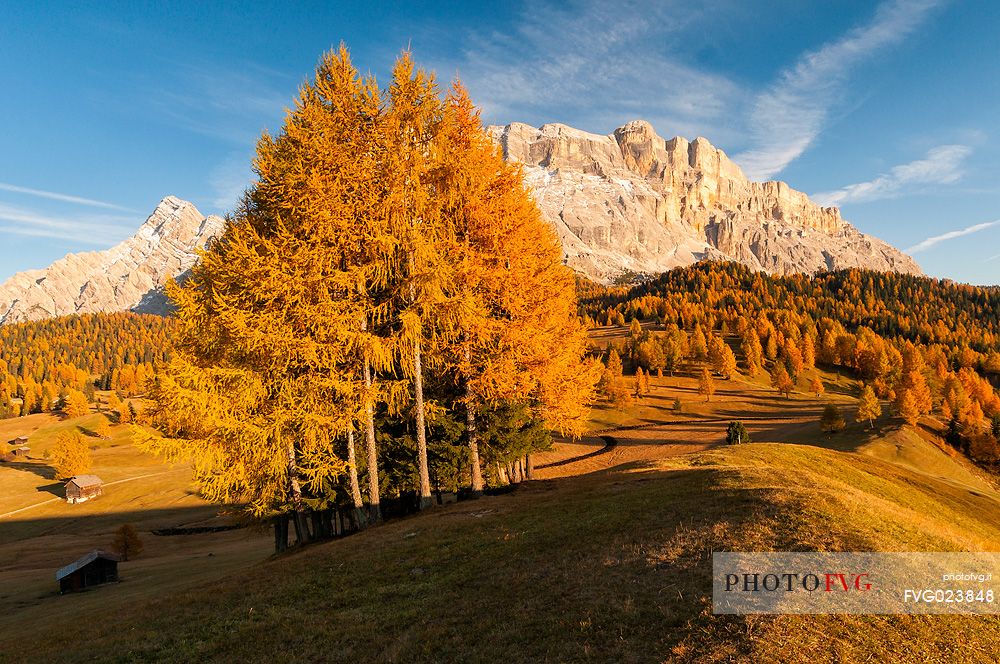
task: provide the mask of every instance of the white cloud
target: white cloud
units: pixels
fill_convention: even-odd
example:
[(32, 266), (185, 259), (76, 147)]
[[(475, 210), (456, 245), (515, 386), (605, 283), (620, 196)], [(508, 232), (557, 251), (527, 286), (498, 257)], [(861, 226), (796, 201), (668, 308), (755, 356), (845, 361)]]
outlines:
[(1000, 219), (992, 221), (973, 225), (963, 229), (949, 232), (939, 235), (930, 237), (907, 249), (906, 253), (912, 254), (924, 251), (941, 243), (947, 241), (979, 232), (1000, 225)]
[(893, 197), (899, 194), (911, 185), (942, 184), (950, 184), (958, 181), (962, 176), (962, 163), (972, 151), (970, 147), (962, 145), (943, 145), (929, 150), (925, 158), (893, 167), (889, 172), (869, 181), (849, 185), (833, 191), (817, 193), (812, 196), (815, 201), (826, 206), (839, 205), (850, 202), (870, 201)]
[(130, 218), (104, 215), (86, 215), (75, 218), (54, 217), (0, 203), (0, 232), (4, 233), (24, 236), (58, 238), (84, 244), (99, 246), (109, 246), (128, 236), (134, 229), (134, 220)]
[(239, 145), (252, 145), (268, 123), (280, 120), (284, 109), (292, 105), (292, 100), (297, 91), (295, 79), (274, 70), (252, 64), (246, 64), (238, 70), (206, 66), (203, 62), (196, 65), (177, 64), (173, 67), (172, 80), (158, 82), (157, 87), (149, 92), (148, 99), (155, 112), (174, 125), (212, 138)]
[(823, 130), (830, 108), (835, 106), (843, 93), (849, 72), (880, 50), (898, 43), (919, 26), (934, 7), (941, 4), (941, 0), (892, 0), (881, 5), (870, 23), (852, 30), (842, 38), (804, 55), (791, 67), (783, 71), (773, 85), (757, 97), (750, 115), (751, 148), (733, 157), (752, 179), (767, 179), (778, 173), (809, 148)]
[(251, 184), (253, 180), (251, 166), (252, 155), (241, 153), (233, 153), (212, 170), (209, 177), (209, 182), (214, 194), (212, 205), (218, 210), (224, 212), (231, 211), (239, 200), (244, 192)]
[(19, 186), (7, 183), (0, 183), (0, 190), (15, 193), (86, 206), (127, 211), (133, 211), (128, 208), (114, 204), (101, 201), (48, 191)]
[(523, 12), (518, 28), (508, 35), (496, 31), (473, 33), (464, 40), (457, 72), (453, 60), (435, 68), (446, 79), (457, 73), (469, 88), (488, 122), (569, 122), (588, 131), (608, 131), (630, 120), (644, 118), (669, 135), (710, 133), (716, 141), (720, 132), (712, 129), (727, 125), (726, 114), (746, 94), (726, 76), (693, 66), (686, 61), (687, 30), (712, 21), (713, 6), (695, 8), (689, 4), (664, 2), (651, 5), (635, 2), (609, 3), (597, 0), (551, 5), (529, 4)]

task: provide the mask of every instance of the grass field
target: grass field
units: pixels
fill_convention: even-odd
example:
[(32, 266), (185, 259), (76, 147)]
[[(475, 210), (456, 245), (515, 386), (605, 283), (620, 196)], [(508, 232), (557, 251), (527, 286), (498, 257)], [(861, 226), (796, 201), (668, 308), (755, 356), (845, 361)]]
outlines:
[[(189, 471), (164, 465), (134, 449), (124, 428), (94, 450), (95, 473), (123, 481), (98, 500), (78, 506), (49, 502), (0, 520), (0, 661), (271, 661), (279, 654), (288, 661), (495, 661), (996, 662), (1000, 653), (1000, 618), (925, 616), (823, 616), (729, 617), (711, 615), (711, 551), (793, 550), (972, 551), (1000, 549), (1000, 497), (994, 480), (939, 441), (940, 423), (928, 418), (914, 429), (884, 416), (872, 430), (853, 421), (853, 382), (823, 372), (828, 394), (780, 397), (759, 380), (721, 381), (710, 403), (698, 396), (692, 376), (652, 378), (651, 392), (623, 413), (601, 405), (594, 412), (590, 436), (534, 456), (536, 478), (509, 494), (444, 507), (272, 559), (268, 537), (251, 531), (160, 538), (147, 533), (155, 526), (216, 522), (214, 509), (189, 492)], [(139, 524), (148, 549), (141, 557), (120, 566), (125, 581), (64, 598), (54, 593), (54, 569), (89, 549), (107, 543), (115, 527), (126, 521)], [(43, 469), (0, 468), (0, 513), (52, 497)], [(10, 438), (32, 427), (32, 448), (43, 449), (61, 428), (89, 423), (34, 416), (0, 424)], [(842, 434), (823, 435), (817, 422), (825, 403), (837, 403), (851, 424)], [(725, 427), (732, 418), (745, 421), (755, 444), (724, 446)], [(83, 612), (102, 619), (80, 621)], [(29, 624), (32, 639), (19, 638)]]
[[(134, 448), (130, 427), (114, 425), (110, 439), (100, 439), (88, 433), (101, 415), (96, 413), (67, 420), (51, 413), (0, 421), (0, 440), (6, 441), (21, 435), (29, 435), (30, 458), (0, 465), (0, 634), (16, 633), (23, 624), (45, 624), (52, 614), (84, 608), (101, 610), (107, 597), (97, 593), (83, 593), (71, 599), (59, 596), (54, 572), (94, 548), (109, 548), (117, 528), (127, 522), (137, 527), (145, 549), (140, 557), (122, 564), (120, 570), (124, 581), (115, 588), (122, 609), (135, 601), (211, 580), (265, 558), (271, 551), (271, 543), (266, 534), (252, 530), (181, 536), (155, 536), (150, 531), (161, 528), (229, 523), (218, 517), (218, 507), (207, 503), (192, 492), (190, 469), (166, 464)], [(92, 449), (93, 472), (105, 481), (105, 494), (97, 499), (73, 506), (65, 503), (63, 487), (45, 458), (60, 430), (79, 429)]]
[[(82, 624), (68, 616), (33, 629), (32, 642), (14, 641), (8, 655), (62, 661), (268, 661), (277, 653), (292, 661), (765, 661), (993, 661), (1000, 650), (1000, 618), (838, 616), (757, 618), (715, 617), (710, 614), (710, 555), (713, 550), (978, 550), (1000, 541), (997, 494), (974, 493), (874, 458), (806, 446), (752, 444), (645, 463), (632, 463), (580, 476), (531, 482), (512, 494), (449, 506), (242, 570), (225, 579), (166, 597), (139, 602), (96, 623)], [(120, 586), (93, 591), (108, 608), (120, 605)]]

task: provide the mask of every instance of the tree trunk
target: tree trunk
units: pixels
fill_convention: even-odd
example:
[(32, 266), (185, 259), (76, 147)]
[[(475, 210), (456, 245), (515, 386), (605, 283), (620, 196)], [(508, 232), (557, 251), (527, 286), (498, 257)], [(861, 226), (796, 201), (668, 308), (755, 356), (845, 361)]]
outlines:
[(273, 520), (275, 544), (275, 553), (280, 553), (287, 550), (288, 542), (288, 516), (284, 514), (276, 516)]
[[(478, 436), (473, 398), (467, 379), (466, 382), (466, 408), (467, 430), (470, 461), (471, 486), (473, 497), (480, 497), (483, 492), (483, 480), (478, 445)], [(467, 343), (465, 349), (465, 359), (467, 366), (470, 362), (470, 350)]]
[(357, 468), (357, 463), (353, 428), (348, 431), (347, 439), (349, 475), (351, 494), (354, 507), (354, 519), (360, 528), (364, 528), (364, 521), (363, 506), (359, 483)]
[(293, 517), (297, 544), (303, 544), (309, 541), (309, 533), (302, 506), (302, 498), (301, 489), (298, 478), (298, 470), (294, 445), (290, 440), (286, 443), (287, 457), (287, 467), (289, 486), (289, 497), (294, 509)]
[(503, 466), (502, 466), (499, 461), (496, 464), (498, 479), (502, 484), (509, 484), (510, 482), (509, 478)]
[(420, 487), (420, 499), (419, 503), (420, 509), (424, 509), (432, 505), (430, 490), (426, 435), (422, 377), (421, 348), (421, 342), (418, 338), (414, 343), (413, 356), (415, 404), (415, 413), (418, 448), (418, 460)]
[(327, 539), (328, 537), (327, 533), (326, 533), (321, 513), (314, 511), (309, 513), (313, 538), (318, 540)]
[(366, 389), (365, 406), (365, 431), (367, 455), (367, 463), (370, 523), (379, 523), (382, 519), (380, 504), (380, 495), (378, 471), (378, 461), (374, 425), (374, 406), (371, 395), (372, 379), (369, 358), (365, 356), (363, 366), (364, 380)]
[(534, 473), (534, 469), (533, 462), (531, 458), (530, 454), (526, 454), (524, 458), (525, 479), (530, 480), (534, 479), (533, 475)]
[[(421, 510), (432, 506), (428, 463), (422, 377), (421, 341), (420, 332), (413, 343), (413, 370), (415, 405), (415, 414), (418, 448), (418, 461), (420, 488), (419, 506)], [(414, 254), (410, 250), (409, 255), (410, 278), (410, 295), (412, 303), (416, 303), (416, 290), (412, 279), (415, 271)]]
[(332, 508), (325, 510), (322, 514), (325, 533), (327, 537), (332, 538), (336, 535), (336, 530), (334, 524), (334, 518), (337, 511)]
[(296, 539), (296, 545), (302, 545), (308, 541), (308, 530), (304, 520), (302, 517), (302, 513), (297, 510), (292, 513), (292, 517)]

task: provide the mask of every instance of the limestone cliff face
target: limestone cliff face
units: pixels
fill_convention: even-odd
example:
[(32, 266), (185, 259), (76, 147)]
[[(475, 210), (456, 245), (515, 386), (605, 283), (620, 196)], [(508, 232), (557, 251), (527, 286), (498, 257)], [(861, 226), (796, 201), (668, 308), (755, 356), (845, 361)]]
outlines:
[[(567, 264), (597, 281), (609, 281), (626, 271), (653, 274), (702, 260), (733, 260), (774, 274), (807, 273), (853, 267), (920, 274), (920, 269), (910, 257), (843, 221), (837, 208), (822, 208), (782, 182), (751, 183), (727, 156), (704, 139), (660, 138), (648, 123), (636, 120), (603, 137), (556, 123), (536, 128), (520, 123), (488, 129), (508, 160), (523, 163), (526, 182), (533, 190), (536, 201), (562, 241)], [(40, 319), (74, 313), (131, 310), (163, 314), (168, 308), (162, 290), (169, 278), (181, 276), (197, 261), (197, 251), (223, 232), (224, 220), (215, 216), (204, 217), (191, 203), (169, 196), (162, 201), (134, 236), (106, 251), (70, 254), (44, 269), (18, 273), (0, 285), (0, 324)]]
[(167, 306), (162, 290), (167, 281), (186, 272), (197, 261), (196, 251), (223, 232), (224, 222), (219, 216), (203, 216), (193, 204), (173, 197), (163, 199), (134, 236), (107, 250), (70, 254), (44, 269), (20, 272), (0, 285), (0, 324), (36, 320), (67, 314), (134, 310), (155, 313), (165, 313)]
[(776, 274), (857, 267), (886, 271), (921, 273), (913, 259), (845, 222), (836, 207), (821, 207), (783, 182), (749, 182), (738, 166), (703, 137), (690, 141), (678, 136), (667, 141), (657, 135), (649, 123), (635, 120), (607, 136), (586, 133), (558, 123), (535, 128), (521, 123), (489, 128), (490, 135), (502, 146), (506, 159), (524, 164), (526, 178), (545, 217), (551, 222), (562, 241), (568, 265), (593, 278), (604, 282), (624, 272), (655, 273), (703, 259), (733, 260)]

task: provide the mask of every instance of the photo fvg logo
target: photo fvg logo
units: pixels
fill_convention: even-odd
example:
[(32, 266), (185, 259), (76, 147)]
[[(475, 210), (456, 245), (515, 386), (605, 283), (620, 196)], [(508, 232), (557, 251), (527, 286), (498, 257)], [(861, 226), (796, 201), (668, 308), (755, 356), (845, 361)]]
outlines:
[(872, 590), (871, 574), (867, 572), (852, 572), (800, 573), (787, 572), (783, 573), (750, 573), (725, 575), (725, 592), (795, 592), (799, 591), (814, 592), (867, 592)]
[(1000, 614), (1000, 573), (1000, 552), (713, 552), (713, 613), (720, 614), (876, 614), (935, 613)]

